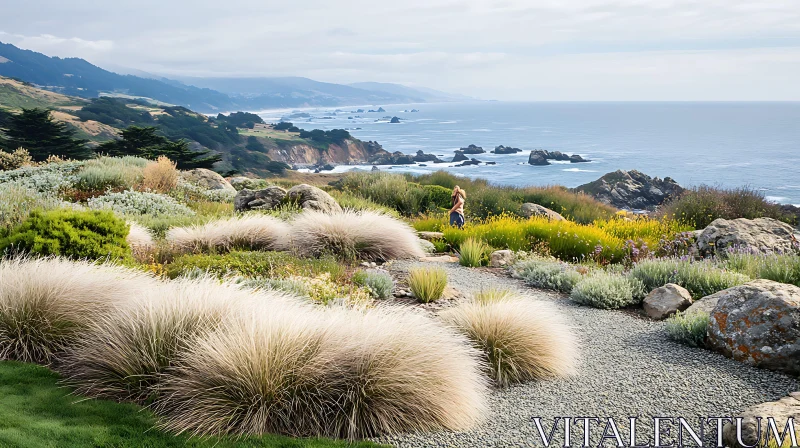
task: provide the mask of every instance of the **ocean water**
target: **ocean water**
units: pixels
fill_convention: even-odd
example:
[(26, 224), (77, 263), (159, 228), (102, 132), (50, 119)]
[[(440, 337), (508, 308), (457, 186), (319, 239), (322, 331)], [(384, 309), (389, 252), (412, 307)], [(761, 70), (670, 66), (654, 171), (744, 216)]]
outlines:
[[(305, 129), (346, 128), (358, 139), (379, 141), (386, 150), (414, 154), (420, 149), (450, 162), (454, 150), (473, 144), (481, 146), (488, 152), (498, 145), (518, 147), (525, 151), (514, 155), (483, 154), (472, 156), (482, 161), (495, 161), (496, 165), (453, 167), (453, 163), (421, 166), (391, 167), (392, 171), (422, 173), (442, 169), (465, 176), (485, 178), (496, 184), (523, 186), (557, 184), (574, 187), (593, 180), (610, 171), (635, 169), (652, 176), (671, 177), (684, 186), (709, 185), (729, 187), (748, 186), (762, 190), (774, 202), (800, 204), (800, 103), (691, 103), (687, 102), (631, 103), (542, 103), (470, 102), (431, 104), (384, 105), (385, 113), (350, 113), (360, 107), (366, 110), (379, 106), (364, 106), (306, 110), (313, 118), (286, 119), (293, 111), (261, 111), (260, 115), (272, 123), (283, 118)], [(579, 154), (593, 162), (576, 164), (558, 163), (543, 167), (526, 164), (532, 149), (556, 150), (569, 154)], [(401, 124), (392, 124), (382, 117), (399, 116)], [(340, 166), (335, 171), (343, 171), (356, 167)], [(416, 113), (404, 112), (413, 108), (418, 109)]]

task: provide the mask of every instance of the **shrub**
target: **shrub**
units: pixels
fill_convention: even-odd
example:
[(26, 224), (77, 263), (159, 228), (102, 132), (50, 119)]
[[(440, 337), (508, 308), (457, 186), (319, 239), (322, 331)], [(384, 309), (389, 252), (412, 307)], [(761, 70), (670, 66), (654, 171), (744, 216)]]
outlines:
[(171, 161), (165, 156), (159, 156), (157, 160), (146, 165), (143, 170), (141, 187), (146, 191), (150, 191), (158, 193), (167, 193), (177, 187), (180, 176), (175, 163)]
[(586, 276), (573, 287), (569, 298), (578, 303), (604, 309), (615, 309), (640, 303), (644, 293), (642, 286), (637, 280), (620, 275), (598, 271)]
[(327, 214), (315, 211), (307, 211), (301, 214), (290, 223), (291, 231), (291, 243), (299, 252), (308, 255), (331, 253), (345, 259), (383, 260), (418, 257), (424, 256), (415, 233), (407, 224), (384, 214), (368, 211), (346, 211), (336, 214)]
[(424, 316), (396, 311), (372, 310), (363, 313), (330, 308), (324, 312), (297, 313), (290, 310), (279, 310), (234, 322), (197, 340), (182, 356), (178, 367), (166, 374), (164, 399), (156, 408), (165, 418), (165, 427), (175, 432), (189, 432), (196, 435), (281, 433), (296, 436), (323, 435), (352, 439), (410, 431), (465, 430), (478, 421), (485, 410), (486, 384), (481, 380), (479, 363), (464, 339)]
[(428, 208), (436, 208), (434, 207), (449, 209), (452, 205), (452, 188), (448, 188), (437, 185), (422, 185), (422, 189), (426, 192), (426, 200), (428, 204), (433, 204), (433, 207)]
[(257, 295), (209, 278), (199, 278), (171, 282), (141, 291), (136, 299), (117, 307), (114, 312), (92, 320), (91, 324), (78, 343), (74, 344), (65, 355), (58, 369), (64, 374), (66, 383), (76, 388), (76, 392), (88, 396), (143, 402), (157, 398), (160, 394), (160, 376), (174, 364), (179, 352), (188, 348), (192, 339), (213, 330), (236, 312), (253, 312), (259, 303), (267, 300), (273, 307), (293, 306), (291, 297), (275, 292), (263, 292)]
[(582, 280), (583, 275), (572, 266), (566, 263), (535, 258), (515, 263), (511, 268), (512, 277), (524, 279), (529, 285), (539, 288), (554, 290), (565, 293), (570, 293), (575, 285)]
[(774, 254), (740, 253), (732, 252), (727, 254), (720, 264), (726, 268), (746, 275), (752, 278), (760, 278), (800, 286), (800, 257), (796, 254)]
[(658, 249), (662, 240), (672, 241), (681, 233), (695, 230), (690, 225), (681, 223), (667, 218), (658, 219), (653, 219), (645, 217), (636, 217), (632, 219), (626, 219), (619, 217), (614, 219), (594, 221), (593, 225), (604, 230), (606, 233), (623, 240), (630, 240), (636, 242), (639, 249), (641, 249), (642, 243), (652, 251)]
[(12, 152), (6, 152), (0, 149), (0, 171), (11, 170), (15, 170), (25, 166), (29, 166), (34, 163), (30, 154), (25, 148), (19, 148)]
[(462, 266), (471, 267), (479, 267), (484, 265), (487, 263), (491, 248), (486, 243), (481, 240), (473, 238), (468, 238), (462, 242), (459, 248), (459, 262)]
[(8, 183), (6, 184), (0, 184), (0, 234), (25, 220), (33, 210), (49, 210), (61, 207), (63, 203), (51, 195), (42, 194), (14, 183)]
[(217, 189), (209, 190), (195, 184), (183, 180), (179, 178), (176, 188), (169, 191), (169, 194), (180, 201), (186, 203), (200, 202), (204, 201), (209, 202), (233, 203), (235, 197), (238, 192), (227, 189)]
[(683, 313), (679, 311), (674, 315), (669, 317), (666, 321), (666, 331), (670, 338), (676, 341), (692, 347), (704, 347), (706, 342), (708, 325), (710, 317), (708, 313), (702, 312)]
[(84, 211), (64, 209), (56, 209), (48, 211), (34, 211), (24, 221), (7, 232), (6, 236), (0, 238), (0, 253), (14, 251), (42, 255), (61, 255), (75, 259), (100, 259), (125, 260), (130, 258), (130, 250), (126, 241), (129, 229), (125, 222), (107, 211)]
[(441, 215), (428, 215), (415, 218), (411, 221), (415, 230), (420, 231), (441, 231), (449, 225), (448, 217)]
[(747, 276), (717, 267), (712, 262), (704, 261), (697, 262), (693, 261), (687, 261), (675, 258), (664, 258), (660, 259), (645, 260), (638, 263), (632, 268), (629, 275), (633, 278), (639, 280), (647, 291), (663, 286), (668, 283), (675, 283), (687, 289), (695, 300), (722, 290), (745, 283), (750, 280)]
[(403, 215), (410, 216), (416, 215), (424, 211), (425, 202), (427, 193), (421, 187), (410, 184), (404, 176), (396, 174), (379, 172), (381, 173), (348, 173), (341, 180), (339, 185), (343, 191), (367, 198), (374, 202), (394, 209)]
[(214, 221), (199, 226), (174, 228), (168, 231), (166, 237), (167, 241), (180, 251), (191, 252), (212, 251), (225, 252), (237, 249), (264, 250), (280, 250), (288, 248), (288, 241), (289, 227), (282, 221), (269, 216), (257, 215), (247, 215)]
[(385, 272), (373, 271), (357, 271), (352, 278), (353, 282), (368, 289), (370, 293), (374, 298), (381, 299), (387, 299), (392, 295), (394, 288), (394, 281), (391, 275)]
[(483, 352), (493, 380), (501, 387), (515, 383), (549, 377), (564, 376), (574, 372), (578, 353), (577, 340), (561, 314), (549, 304), (532, 300), (507, 291), (491, 291), (476, 295), (473, 301), (460, 304), (441, 313), (440, 317), (447, 323), (465, 334), (479, 350)]
[(723, 189), (706, 186), (701, 186), (685, 192), (680, 196), (664, 206), (660, 212), (661, 215), (688, 223), (698, 229), (702, 229), (706, 227), (714, 220), (719, 218), (728, 219), (742, 218), (753, 219), (761, 217), (768, 217), (794, 224), (797, 219), (781, 210), (780, 205), (767, 201), (761, 191), (748, 187), (729, 189)]
[(119, 157), (100, 157), (96, 159), (86, 161), (83, 167), (77, 174), (76, 186), (81, 190), (92, 191), (104, 191), (110, 188), (117, 189), (130, 189), (141, 183), (143, 176), (143, 170), (149, 161), (145, 159), (131, 156)]
[(39, 193), (54, 194), (58, 194), (71, 187), (75, 179), (74, 172), (82, 166), (84, 162), (69, 162), (65, 163), (52, 163), (42, 166), (25, 166), (16, 170), (6, 171), (0, 171), (0, 184), (8, 183), (12, 183)]
[(328, 272), (336, 282), (345, 276), (345, 269), (331, 256), (311, 259), (301, 258), (285, 252), (239, 252), (235, 251), (222, 255), (184, 255), (178, 257), (166, 267), (166, 274), (172, 278), (188, 275), (194, 272), (208, 273), (221, 278), (232, 276), (239, 276), (253, 278), (265, 277), (270, 278), (286, 278), (294, 276), (313, 277)]
[(117, 213), (127, 215), (150, 215), (155, 217), (159, 216), (186, 215), (190, 216), (195, 214), (195, 212), (168, 196), (155, 193), (128, 190), (123, 192), (111, 193), (93, 198), (88, 199), (88, 207), (94, 209), (110, 209)]
[(572, 192), (561, 186), (549, 186), (545, 187), (525, 187), (518, 193), (521, 197), (522, 202), (528, 202), (538, 204), (555, 211), (568, 219), (581, 224), (589, 224), (599, 219), (608, 219), (612, 217), (616, 210), (612, 207), (597, 200), (588, 194)]
[(447, 272), (442, 268), (433, 268), (419, 267), (410, 269), (407, 279), (408, 284), (414, 296), (423, 303), (427, 303), (439, 300), (442, 296), (447, 284)]
[(334, 190), (329, 192), (333, 198), (337, 201), (342, 208), (357, 211), (369, 210), (370, 211), (380, 212), (393, 217), (399, 218), (400, 214), (394, 209), (377, 203), (369, 199), (354, 195), (349, 193)]
[(79, 335), (90, 323), (109, 310), (114, 304), (127, 301), (155, 283), (152, 277), (116, 266), (100, 266), (84, 261), (77, 262), (59, 258), (41, 258), (35, 259), (15, 258), (0, 261), (0, 359), (48, 364), (78, 339)]

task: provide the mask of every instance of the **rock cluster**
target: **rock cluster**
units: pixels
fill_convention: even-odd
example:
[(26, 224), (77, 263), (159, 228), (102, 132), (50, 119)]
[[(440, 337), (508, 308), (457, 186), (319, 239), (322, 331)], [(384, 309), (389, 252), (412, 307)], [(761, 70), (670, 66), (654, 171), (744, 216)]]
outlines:
[(498, 145), (493, 151), (490, 151), (495, 154), (513, 154), (518, 153), (523, 151), (522, 149), (511, 147), (507, 147), (502, 145)]
[(577, 163), (590, 162), (590, 160), (584, 159), (579, 154), (568, 155), (559, 151), (533, 150), (530, 154), (528, 164), (541, 166), (550, 164), (549, 160), (562, 161), (568, 161), (571, 163)]
[(800, 375), (800, 287), (762, 279), (754, 281), (722, 291), (717, 298), (717, 303), (710, 315), (707, 344), (711, 348), (735, 360), (759, 367), (783, 372), (795, 376)]
[(464, 154), (468, 154), (472, 155), (477, 154), (481, 154), (487, 152), (481, 147), (477, 146), (473, 144), (471, 144), (467, 147), (461, 148), (459, 150), (455, 150), (461, 152)]
[(637, 210), (653, 210), (658, 206), (682, 193), (684, 189), (668, 176), (663, 179), (656, 177), (654, 178), (635, 170), (627, 171), (619, 170), (608, 174), (595, 181), (579, 186), (574, 190), (586, 193), (605, 203), (620, 209)]
[(701, 254), (708, 255), (720, 253), (726, 249), (730, 249), (762, 253), (784, 253), (797, 250), (797, 239), (794, 235), (794, 230), (790, 225), (771, 218), (762, 218), (752, 219), (739, 218), (730, 220), (722, 219), (713, 220), (702, 232), (697, 239), (697, 247)]

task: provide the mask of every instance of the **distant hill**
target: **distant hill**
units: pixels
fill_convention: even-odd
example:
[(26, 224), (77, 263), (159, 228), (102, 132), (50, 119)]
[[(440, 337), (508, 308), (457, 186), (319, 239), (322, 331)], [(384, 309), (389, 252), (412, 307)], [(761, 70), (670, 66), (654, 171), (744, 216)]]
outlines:
[(91, 98), (102, 96), (117, 96), (131, 98), (146, 98), (170, 105), (178, 105), (203, 113), (240, 110), (257, 110), (295, 107), (369, 105), (455, 100), (459, 97), (426, 89), (416, 89), (397, 84), (377, 83), (361, 83), (350, 85), (320, 82), (301, 77), (255, 78), (186, 78), (170, 79), (129, 69), (125, 70), (142, 76), (130, 74), (124, 75), (103, 69), (79, 58), (65, 58), (53, 57), (0, 42), (0, 76), (18, 79), (48, 90), (76, 97)]

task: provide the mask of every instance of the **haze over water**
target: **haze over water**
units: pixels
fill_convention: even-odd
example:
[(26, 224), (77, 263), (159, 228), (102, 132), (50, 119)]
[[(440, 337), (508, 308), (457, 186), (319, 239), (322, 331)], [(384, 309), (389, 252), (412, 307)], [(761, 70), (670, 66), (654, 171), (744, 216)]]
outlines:
[[(402, 105), (383, 105), (385, 113), (350, 113), (358, 107), (339, 107), (343, 112), (332, 113), (336, 108), (307, 110), (314, 118), (286, 119), (307, 130), (345, 128), (358, 139), (379, 141), (386, 150), (414, 154), (420, 149), (450, 162), (454, 150), (472, 144), (482, 146), (487, 153), (473, 156), (482, 161), (496, 161), (497, 165), (453, 167), (429, 163), (427, 167), (394, 167), (392, 171), (424, 172), (445, 169), (471, 177), (483, 177), (494, 183), (520, 186), (557, 184), (572, 187), (591, 181), (610, 171), (635, 169), (652, 176), (670, 176), (684, 186), (705, 184), (728, 187), (749, 186), (763, 190), (767, 197), (776, 202), (800, 204), (800, 102), (700, 103), (696, 102), (654, 103), (535, 103), (475, 102)], [(555, 163), (544, 167), (527, 165), (531, 149), (543, 149), (581, 155), (593, 162), (574, 164)], [(487, 152), (500, 144), (521, 148), (524, 152), (513, 155), (494, 155)], [(290, 114), (284, 112), (266, 111), (259, 114), (270, 123)], [(389, 124), (385, 116), (401, 118), (401, 124)], [(402, 111), (417, 108), (416, 114)], [(341, 166), (336, 171), (353, 168)]]

